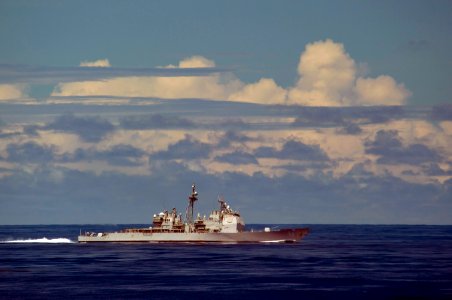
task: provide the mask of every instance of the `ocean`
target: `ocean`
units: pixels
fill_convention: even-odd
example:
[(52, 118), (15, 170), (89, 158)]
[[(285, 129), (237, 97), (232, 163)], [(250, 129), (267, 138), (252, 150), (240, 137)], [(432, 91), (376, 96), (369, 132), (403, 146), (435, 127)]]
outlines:
[[(80, 244), (76, 242), (79, 231), (113, 231), (137, 225), (30, 225), (26, 226), (0, 226), (0, 299), (59, 299), (64, 298), (87, 299), (268, 299), (452, 299), (452, 226), (346, 225), (279, 225), (279, 227), (310, 227), (311, 231), (300, 243), (290, 244)], [(247, 225), (256, 230), (270, 225), (262, 225)]]

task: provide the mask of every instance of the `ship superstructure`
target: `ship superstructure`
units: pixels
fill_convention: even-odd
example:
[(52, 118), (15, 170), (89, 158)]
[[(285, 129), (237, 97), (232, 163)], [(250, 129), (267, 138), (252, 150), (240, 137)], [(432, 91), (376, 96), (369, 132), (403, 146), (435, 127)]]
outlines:
[(194, 219), (194, 204), (198, 199), (198, 194), (195, 184), (193, 184), (191, 193), (188, 198), (188, 205), (184, 221), (181, 213), (177, 212), (176, 208), (153, 215), (152, 224), (149, 228), (134, 228), (124, 229), (118, 232), (106, 233), (100, 233), (86, 232), (78, 237), (78, 242), (234, 242), (294, 242), (298, 241), (309, 232), (308, 228), (285, 229), (274, 231), (267, 227), (262, 231), (245, 231), (245, 224), (238, 211), (234, 211), (222, 198), (218, 198), (219, 210), (213, 210), (208, 217), (199, 214)]

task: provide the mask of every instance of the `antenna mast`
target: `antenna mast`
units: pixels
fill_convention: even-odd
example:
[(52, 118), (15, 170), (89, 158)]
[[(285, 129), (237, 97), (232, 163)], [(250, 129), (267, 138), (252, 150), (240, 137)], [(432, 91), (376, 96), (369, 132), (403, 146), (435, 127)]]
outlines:
[(198, 200), (198, 192), (196, 191), (196, 187), (194, 183), (192, 185), (192, 192), (190, 196), (188, 197), (189, 203), (187, 210), (187, 212), (186, 219), (188, 224), (193, 224), (194, 220), (193, 221), (194, 202)]

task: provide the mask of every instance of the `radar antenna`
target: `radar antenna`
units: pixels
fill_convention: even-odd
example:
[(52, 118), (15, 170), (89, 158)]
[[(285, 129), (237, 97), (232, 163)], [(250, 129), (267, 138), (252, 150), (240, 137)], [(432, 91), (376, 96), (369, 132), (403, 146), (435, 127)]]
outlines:
[(192, 224), (194, 223), (193, 216), (194, 206), (194, 202), (198, 200), (198, 192), (196, 191), (196, 187), (194, 183), (192, 185), (192, 192), (190, 196), (188, 197), (189, 203), (187, 210), (186, 219), (186, 220), (188, 224)]
[(225, 210), (226, 208), (226, 203), (224, 199), (223, 195), (219, 195), (218, 197), (218, 201), (220, 204), (220, 212)]

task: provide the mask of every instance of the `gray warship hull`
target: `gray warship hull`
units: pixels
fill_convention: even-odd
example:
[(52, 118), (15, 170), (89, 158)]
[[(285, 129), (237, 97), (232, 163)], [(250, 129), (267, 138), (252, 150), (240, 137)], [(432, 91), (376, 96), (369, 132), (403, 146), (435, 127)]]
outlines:
[(155, 232), (145, 230), (134, 232), (121, 232), (101, 233), (93, 235), (80, 235), (77, 240), (81, 243), (103, 243), (107, 242), (126, 243), (132, 243), (136, 242), (143, 243), (291, 243), (300, 241), (310, 230), (307, 228), (296, 228), (294, 229), (283, 229), (276, 231), (248, 231), (232, 233), (216, 232)]

